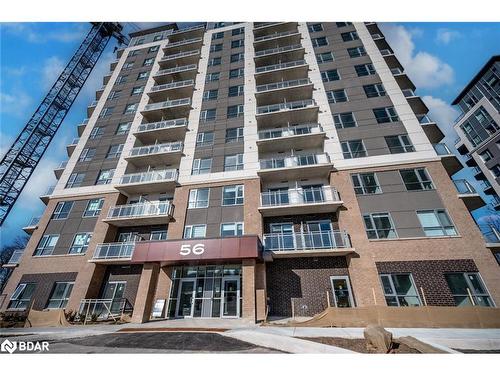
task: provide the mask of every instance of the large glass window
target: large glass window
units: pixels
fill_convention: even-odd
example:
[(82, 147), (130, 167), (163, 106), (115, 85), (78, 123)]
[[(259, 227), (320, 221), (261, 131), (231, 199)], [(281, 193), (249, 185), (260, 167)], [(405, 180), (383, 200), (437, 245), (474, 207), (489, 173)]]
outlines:
[(417, 215), (426, 236), (430, 237), (447, 236), (452, 236), (457, 235), (456, 230), (447, 213), (444, 209), (438, 209), (434, 210), (427, 210), (417, 211)]
[(74, 283), (75, 282), (56, 282), (53, 289), (50, 297), (46, 307), (48, 309), (61, 309), (65, 308), (69, 299)]
[(368, 99), (369, 98), (385, 96), (386, 92), (384, 86), (381, 84), (370, 84), (372, 85), (367, 85), (363, 86), (363, 88)]
[(54, 211), (52, 215), (51, 219), (59, 220), (60, 219), (66, 219), (68, 216), (73, 206), (74, 201), (67, 201), (65, 202), (58, 202)]
[(95, 155), (96, 151), (96, 148), (84, 148), (81, 153), (79, 157), (78, 161), (81, 162), (91, 161)]
[(150, 236), (150, 241), (162, 241), (167, 239), (167, 230), (152, 230)]
[(184, 237), (185, 239), (196, 238), (202, 238), (206, 237), (206, 226), (205, 224), (201, 224), (199, 225), (189, 225), (185, 226), (184, 233)]
[(106, 159), (108, 159), (119, 158), (123, 149), (124, 145), (125, 144), (115, 144), (117, 145), (112, 145), (110, 146), (106, 155)]
[(376, 73), (375, 69), (372, 64), (360, 64), (362, 65), (357, 65), (355, 66), (355, 70), (358, 76), (359, 77), (364, 76), (373, 75)]
[(314, 38), (311, 40), (313, 45), (313, 47), (319, 47), (328, 45), (328, 41), (326, 37), (320, 37), (318, 38)]
[(101, 170), (98, 175), (95, 185), (110, 184), (112, 180), (115, 170), (116, 169), (108, 169), (104, 170)]
[(244, 68), (238, 68), (236, 69), (231, 69), (229, 72), (229, 78), (240, 78), (244, 76)]
[(345, 159), (365, 157), (367, 156), (367, 153), (362, 140), (353, 140), (349, 141), (341, 142), (342, 152), (343, 150), (343, 155)]
[(127, 122), (123, 123), (119, 123), (115, 134), (118, 135), (123, 135), (127, 134), (131, 126), (131, 122)]
[(383, 108), (379, 108), (373, 109), (373, 112), (376, 118), (377, 123), (383, 123), (394, 122), (399, 121), (398, 115), (393, 107), (385, 107)]
[(421, 304), (420, 299), (411, 274), (380, 274), (382, 284), (384, 291), (386, 302), (388, 306), (420, 306)]
[(38, 245), (35, 251), (34, 255), (36, 256), (40, 256), (51, 255), (57, 243), (59, 238), (59, 234), (48, 234), (43, 236)]
[(366, 55), (366, 52), (364, 47), (360, 46), (361, 47), (356, 47), (347, 49), (349, 56), (352, 58), (364, 56)]
[(227, 109), (227, 118), (233, 118), (241, 116), (244, 114), (244, 105), (242, 104), (238, 105), (228, 106)]
[(379, 184), (375, 173), (361, 173), (357, 174), (353, 174), (352, 177), (355, 193), (358, 195), (373, 194), (382, 193), (382, 190)]
[(92, 235), (93, 234), (88, 232), (86, 233), (76, 233), (71, 246), (68, 253), (71, 254), (83, 254), (87, 251), (89, 243), (91, 239)]
[(20, 283), (12, 295), (9, 303), (8, 308), (9, 309), (25, 310), (29, 305), (35, 289), (36, 287), (36, 283)]
[(206, 174), (211, 172), (212, 160), (211, 158), (205, 158), (201, 159), (193, 159), (192, 175)]
[(85, 175), (85, 173), (72, 173), (69, 178), (65, 186), (65, 188), (69, 188), (80, 187), (84, 179)]
[(238, 127), (240, 128), (231, 128), (226, 130), (225, 142), (228, 143), (236, 142), (240, 142), (243, 141), (243, 127)]
[(189, 195), (188, 209), (189, 208), (204, 208), (208, 207), (209, 201), (209, 195), (210, 189), (208, 188), (200, 188), (198, 189), (191, 189)]
[(243, 154), (236, 154), (234, 155), (226, 155), (224, 161), (224, 171), (229, 171), (242, 170), (244, 166), (243, 161)]
[(213, 109), (209, 109), (201, 111), (200, 114), (200, 121), (203, 122), (214, 120), (215, 120), (216, 116), (216, 110), (214, 107)]
[(220, 78), (220, 72), (214, 72), (210, 73), (207, 73), (206, 78), (206, 82), (211, 82), (218, 81)]
[(212, 90), (208, 90), (203, 93), (202, 100), (205, 101), (212, 100), (216, 100), (218, 97), (218, 89), (214, 89)]
[(445, 274), (445, 278), (455, 301), (456, 306), (468, 306), (472, 305), (485, 306), (494, 306), (492, 301), (480, 277), (479, 273), (471, 272), (473, 273), (449, 273)]
[(236, 54), (232, 54), (230, 57), (230, 63), (234, 63), (236, 62), (243, 61), (244, 59), (244, 53), (238, 53)]
[(341, 35), (343, 41), (345, 42), (357, 40), (359, 39), (357, 32), (353, 31), (349, 32), (343, 33)]
[(323, 25), (320, 23), (314, 23), (316, 24), (312, 24), (308, 25), (308, 28), (309, 32), (318, 32), (323, 31)]
[(337, 103), (349, 101), (346, 93), (344, 89), (338, 89), (340, 90), (336, 90), (328, 91), (326, 92), (329, 103)]
[(371, 214), (367, 214), (363, 215), (366, 231), (367, 235), (369, 239), (375, 239), (396, 238), (397, 234), (392, 221), (391, 217), (389, 213), (375, 213)]
[(337, 69), (334, 69), (330, 70), (321, 72), (321, 75), (323, 82), (328, 82), (340, 80), (340, 76), (338, 73)]
[(356, 127), (356, 120), (352, 112), (344, 112), (346, 113), (341, 113), (335, 114), (333, 115), (335, 126), (337, 129), (346, 128)]
[(393, 154), (411, 152), (415, 151), (414, 147), (408, 135), (395, 135), (393, 136), (385, 136), (385, 140), (389, 149), (392, 155)]
[(334, 61), (334, 56), (332, 52), (324, 52), (326, 53), (322, 53), (316, 54), (316, 57), (318, 64)]
[(243, 235), (243, 223), (241, 222), (235, 222), (233, 223), (222, 223), (220, 233), (221, 237), (230, 237), (239, 236)]
[(102, 209), (103, 204), (105, 199), (101, 198), (96, 198), (98, 199), (92, 199), (88, 201), (86, 208), (84, 212), (83, 217), (94, 217), (99, 215)]
[(244, 46), (244, 39), (240, 39), (238, 40), (232, 40), (231, 43), (231, 48), (239, 48)]
[(228, 96), (231, 97), (240, 96), (244, 94), (244, 86), (242, 85), (237, 85), (235, 86), (230, 86), (228, 90)]
[(233, 185), (229, 186), (224, 186), (222, 196), (222, 206), (240, 205), (244, 203), (244, 185)]
[(208, 146), (213, 145), (214, 141), (214, 132), (202, 132), (197, 134), (197, 138), (196, 145), (198, 147)]
[(406, 188), (408, 191), (421, 190), (430, 190), (434, 189), (432, 182), (425, 168), (418, 168), (414, 169), (410, 169), (400, 170), (400, 174), (402, 178)]

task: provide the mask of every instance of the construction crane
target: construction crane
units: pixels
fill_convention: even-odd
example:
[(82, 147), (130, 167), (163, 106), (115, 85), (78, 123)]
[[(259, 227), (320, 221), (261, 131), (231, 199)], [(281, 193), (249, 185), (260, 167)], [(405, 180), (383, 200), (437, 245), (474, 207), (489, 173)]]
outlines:
[(112, 37), (116, 38), (120, 45), (126, 42), (126, 38), (122, 33), (123, 27), (120, 23), (104, 22), (93, 22), (91, 29), (52, 87), (3, 158), (0, 164), (0, 226), (3, 224), (30, 177), (41, 159), (80, 91), (107, 45)]

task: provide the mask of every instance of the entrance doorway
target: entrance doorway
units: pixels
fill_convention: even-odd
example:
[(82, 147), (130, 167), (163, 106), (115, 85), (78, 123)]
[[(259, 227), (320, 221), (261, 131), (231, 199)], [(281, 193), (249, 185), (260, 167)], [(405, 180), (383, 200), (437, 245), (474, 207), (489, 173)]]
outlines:
[(194, 279), (184, 279), (180, 281), (178, 294), (178, 298), (176, 312), (176, 317), (193, 317), (193, 300), (194, 288), (196, 280)]
[(334, 301), (334, 307), (346, 308), (355, 306), (352, 294), (352, 292), (348, 276), (331, 276), (331, 282), (333, 293)]
[(223, 278), (222, 301), (223, 301), (222, 306), (221, 317), (226, 318), (231, 318), (239, 317), (240, 299), (240, 278)]

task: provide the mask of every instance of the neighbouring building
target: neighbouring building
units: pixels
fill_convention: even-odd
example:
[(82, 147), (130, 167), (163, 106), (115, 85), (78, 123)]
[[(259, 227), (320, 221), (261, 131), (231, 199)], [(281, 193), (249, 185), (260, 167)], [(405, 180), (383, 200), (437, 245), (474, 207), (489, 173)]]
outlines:
[[(472, 305), (493, 306), (500, 301), (500, 269), (469, 212), (485, 203), (466, 181), (453, 181), (449, 178), (463, 166), (442, 141), (443, 133), (427, 115), (428, 110), (375, 22), (355, 23), (256, 22), (252, 23), (213, 23), (180, 29), (174, 24), (133, 33), (128, 47), (117, 50), (117, 58), (88, 112), (88, 119), (78, 126), (79, 137), (68, 146), (69, 160), (55, 171), (59, 183), (41, 199), (48, 205), (43, 215), (25, 228), (32, 236), (24, 252), (15, 254), (9, 263), (14, 270), (6, 288), (2, 310), (61, 308), (80, 311), (100, 317), (130, 311), (134, 322), (143, 322), (155, 318), (210, 317), (261, 320), (268, 316), (312, 316), (330, 305), (340, 307), (388, 305), (397, 309), (415, 305), (453, 306)], [(492, 117), (499, 114), (492, 104), (483, 104)]]

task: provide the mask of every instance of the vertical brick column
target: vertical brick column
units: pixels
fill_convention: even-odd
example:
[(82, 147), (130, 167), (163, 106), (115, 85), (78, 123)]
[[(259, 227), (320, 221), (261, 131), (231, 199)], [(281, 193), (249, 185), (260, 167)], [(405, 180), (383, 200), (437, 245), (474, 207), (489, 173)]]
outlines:
[(244, 259), (242, 262), (242, 304), (242, 318), (248, 320), (255, 321), (256, 313), (255, 304), (255, 268), (256, 264), (254, 259)]
[(261, 321), (265, 320), (266, 316), (267, 303), (266, 282), (266, 267), (265, 263), (257, 263), (255, 269), (255, 284), (256, 306), (256, 320)]
[(168, 302), (169, 300), (172, 281), (171, 276), (172, 278), (172, 273), (173, 267), (167, 266), (169, 267), (163, 267), (159, 270), (159, 274), (157, 284), (154, 300), (161, 299), (165, 299), (165, 315), (162, 317), (167, 317)]
[(77, 276), (68, 302), (67, 309), (76, 311), (78, 310), (82, 299), (89, 298), (98, 298), (103, 282), (106, 269), (106, 265), (98, 265), (91, 263), (87, 263), (80, 271)]
[(138, 289), (133, 311), (132, 322), (137, 323), (142, 323), (148, 321), (150, 317), (158, 279), (160, 267), (158, 263), (147, 263), (144, 264)]

